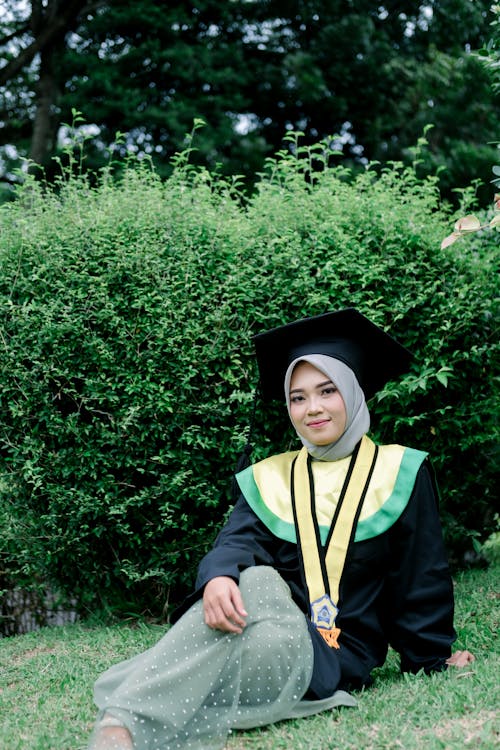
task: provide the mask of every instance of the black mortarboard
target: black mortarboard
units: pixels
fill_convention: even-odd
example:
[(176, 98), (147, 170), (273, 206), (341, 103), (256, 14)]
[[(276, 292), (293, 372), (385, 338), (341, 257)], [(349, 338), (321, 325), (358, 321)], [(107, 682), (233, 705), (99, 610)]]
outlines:
[(284, 377), (289, 364), (298, 357), (308, 354), (323, 354), (336, 358), (348, 365), (354, 372), (368, 400), (390, 380), (408, 370), (412, 359), (412, 354), (384, 331), (355, 309), (349, 308), (295, 321), (289, 324), (277, 327), (253, 337), (260, 376), (262, 398), (266, 401), (284, 398)]

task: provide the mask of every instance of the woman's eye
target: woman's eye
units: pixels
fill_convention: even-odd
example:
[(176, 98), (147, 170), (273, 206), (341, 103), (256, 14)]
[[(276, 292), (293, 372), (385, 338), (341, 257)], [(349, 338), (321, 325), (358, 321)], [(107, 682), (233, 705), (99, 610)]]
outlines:
[(303, 396), (298, 395), (290, 397), (290, 402), (293, 403), (298, 403), (302, 401), (303, 400)]
[(334, 394), (337, 390), (338, 389), (334, 386), (330, 386), (322, 390), (322, 394), (327, 396), (330, 395)]

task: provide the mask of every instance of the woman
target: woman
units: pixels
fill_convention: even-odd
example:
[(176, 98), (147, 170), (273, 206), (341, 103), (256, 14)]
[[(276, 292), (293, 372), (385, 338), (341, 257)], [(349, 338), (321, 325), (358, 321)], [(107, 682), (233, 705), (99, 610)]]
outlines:
[(339, 705), (355, 705), (350, 691), (370, 684), (372, 669), (383, 664), (390, 644), (400, 653), (402, 671), (441, 671), (449, 664), (463, 666), (474, 658), (466, 651), (450, 656), (453, 640), (453, 591), (442, 538), (433, 476), (425, 452), (399, 446), (376, 446), (367, 436), (370, 420), (366, 402), (385, 382), (408, 369), (412, 357), (404, 348), (355, 310), (351, 309), (298, 321), (255, 337), (263, 400), (285, 396), (290, 419), (303, 445), (302, 450), (273, 456), (237, 474), (241, 494), (228, 521), (200, 565), (195, 591), (174, 616), (175, 625), (153, 649), (107, 670), (96, 683), (95, 699), (100, 711), (91, 748), (109, 748), (197, 748), (207, 750), (222, 748), (230, 729), (254, 727), (282, 719), (309, 715)]

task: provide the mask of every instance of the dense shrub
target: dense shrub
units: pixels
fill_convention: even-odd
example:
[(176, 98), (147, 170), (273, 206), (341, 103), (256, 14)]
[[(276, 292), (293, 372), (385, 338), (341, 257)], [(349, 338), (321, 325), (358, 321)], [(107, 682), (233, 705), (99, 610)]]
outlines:
[[(495, 368), (498, 340), (494, 327), (497, 284), (494, 262), (498, 233), (482, 233), (440, 251), (440, 242), (453, 220), (441, 206), (433, 179), (418, 181), (413, 170), (394, 165), (377, 176), (371, 169), (358, 176), (321, 163), (320, 145), (308, 152), (282, 153), (270, 162), (253, 199), (245, 201), (237, 188), (204, 171), (194, 171), (179, 157), (172, 177), (162, 183), (145, 163), (126, 164), (118, 183), (105, 174), (91, 187), (85, 177), (63, 175), (54, 189), (28, 178), (17, 199), (0, 210), (0, 302), (2, 355), (0, 368), (0, 527), (2, 576), (22, 587), (44, 581), (76, 599), (80, 611), (105, 606), (135, 612), (144, 607), (158, 614), (165, 600), (174, 601), (191, 581), (195, 567), (230, 505), (230, 476), (246, 436), (256, 378), (250, 335), (289, 320), (352, 305), (389, 330), (416, 353), (413, 371), (398, 384), (391, 384), (372, 404), (374, 436), (429, 449), (439, 476), (448, 543), (455, 558), (493, 527), (490, 506), (494, 490)], [(257, 404), (254, 457), (296, 445), (280, 408), (266, 409)]]

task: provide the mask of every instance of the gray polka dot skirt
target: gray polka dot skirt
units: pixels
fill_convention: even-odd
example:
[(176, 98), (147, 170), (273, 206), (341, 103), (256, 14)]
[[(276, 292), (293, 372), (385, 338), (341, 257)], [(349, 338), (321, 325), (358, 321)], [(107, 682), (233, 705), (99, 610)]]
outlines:
[(234, 728), (244, 729), (311, 714), (340, 704), (353, 705), (352, 697), (339, 691), (330, 698), (319, 701), (301, 701), (310, 681), (313, 667), (313, 650), (304, 615), (291, 599), (290, 588), (271, 567), (260, 566), (245, 570), (241, 575), (240, 588), (248, 615), (246, 627), (241, 635), (212, 630), (205, 625), (201, 600), (194, 604), (154, 647), (126, 661), (114, 665), (100, 676), (95, 685), (94, 698), (100, 711), (88, 750), (119, 750), (126, 746), (100, 735), (99, 728), (103, 717), (127, 728), (132, 738), (134, 750), (218, 750), (224, 746), (228, 733)]

